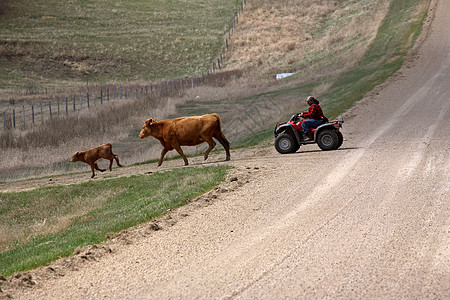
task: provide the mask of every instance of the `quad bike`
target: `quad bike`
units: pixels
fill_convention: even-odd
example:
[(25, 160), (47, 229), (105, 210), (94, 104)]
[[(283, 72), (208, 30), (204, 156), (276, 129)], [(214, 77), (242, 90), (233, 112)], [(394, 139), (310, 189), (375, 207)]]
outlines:
[(299, 149), (301, 145), (317, 143), (320, 149), (325, 150), (325, 151), (338, 149), (343, 144), (343, 136), (340, 130), (344, 121), (340, 120), (328, 122), (321, 125), (316, 128), (309, 128), (313, 134), (313, 139), (309, 141), (305, 141), (301, 125), (305, 120), (300, 119), (298, 114), (292, 116), (288, 122), (282, 123), (278, 123), (275, 127), (274, 131), (275, 139), (275, 147), (278, 152), (282, 154), (293, 153)]

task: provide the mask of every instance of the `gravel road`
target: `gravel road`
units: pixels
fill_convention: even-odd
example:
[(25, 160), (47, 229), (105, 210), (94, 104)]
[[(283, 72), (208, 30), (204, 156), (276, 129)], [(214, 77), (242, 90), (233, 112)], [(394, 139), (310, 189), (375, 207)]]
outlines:
[[(84, 249), (77, 255), (15, 278), (3, 287), (4, 293), (18, 299), (272, 299), (368, 298), (450, 299), (450, 40), (450, 1), (439, 0), (433, 8), (433, 17), (419, 46), (413, 52), (405, 67), (386, 83), (378, 87), (344, 115), (344, 144), (338, 151), (320, 151), (317, 145), (309, 145), (290, 155), (279, 155), (271, 144), (232, 152), (232, 165), (236, 167), (221, 186), (160, 220), (124, 232), (103, 245)], [(132, 172), (151, 171), (148, 165), (138, 167)], [(212, 162), (223, 159), (223, 152), (209, 158)], [(164, 162), (166, 168), (181, 163), (177, 160)], [(200, 159), (192, 158), (192, 165), (203, 164)], [(122, 168), (113, 172), (128, 172)]]

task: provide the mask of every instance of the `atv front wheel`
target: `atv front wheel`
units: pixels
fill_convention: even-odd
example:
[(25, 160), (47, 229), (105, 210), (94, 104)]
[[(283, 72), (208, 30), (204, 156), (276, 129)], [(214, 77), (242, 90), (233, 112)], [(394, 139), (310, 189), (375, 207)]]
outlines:
[(278, 152), (282, 154), (295, 153), (300, 147), (300, 146), (297, 142), (292, 135), (285, 133), (278, 135), (275, 140), (275, 147)]
[(325, 129), (321, 131), (320, 131), (317, 137), (317, 143), (320, 148), (321, 149), (326, 151), (329, 150), (334, 150), (338, 148), (339, 144), (339, 137), (335, 130), (331, 130)]

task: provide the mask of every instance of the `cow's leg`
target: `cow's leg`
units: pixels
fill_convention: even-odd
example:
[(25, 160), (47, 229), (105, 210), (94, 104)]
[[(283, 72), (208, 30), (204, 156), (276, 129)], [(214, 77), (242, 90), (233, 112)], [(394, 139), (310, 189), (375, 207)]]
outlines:
[(123, 166), (119, 163), (118, 155), (114, 154), (113, 153), (114, 159), (115, 159), (118, 166), (121, 167)]
[(230, 144), (228, 140), (226, 139), (224, 135), (219, 133), (214, 136), (220, 143), (224, 148), (226, 152), (226, 161), (229, 161), (231, 159), (230, 150)]
[(187, 159), (185, 155), (184, 154), (184, 153), (179, 144), (178, 141), (172, 141), (171, 144), (174, 149), (181, 155), (184, 161), (185, 165), (188, 165), (189, 164)]
[(185, 156), (183, 151), (180, 146), (177, 145), (176, 148), (174, 145), (175, 150), (181, 155), (184, 161), (185, 165), (188, 165), (189, 164), (187, 159), (186, 156)]
[(94, 163), (94, 165), (95, 169), (101, 172), (105, 172), (107, 170), (105, 169), (101, 169), (99, 168), (97, 163)]
[(158, 163), (158, 167), (161, 166), (161, 165), (163, 161), (163, 159), (165, 155), (169, 150), (167, 148), (163, 148), (163, 150), (161, 152), (160, 158)]
[(212, 138), (208, 139), (205, 139), (205, 140), (208, 144), (209, 146), (207, 150), (205, 151), (204, 155), (204, 159), (205, 161), (208, 157), (210, 152), (216, 145), (216, 144)]

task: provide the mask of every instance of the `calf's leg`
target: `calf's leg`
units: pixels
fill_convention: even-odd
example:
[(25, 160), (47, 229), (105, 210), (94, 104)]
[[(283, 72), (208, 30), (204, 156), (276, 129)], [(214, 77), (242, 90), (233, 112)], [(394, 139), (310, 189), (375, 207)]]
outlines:
[(89, 165), (91, 166), (92, 174), (91, 178), (94, 178), (95, 174), (94, 167), (95, 169), (94, 164)]
[(95, 169), (101, 172), (105, 172), (107, 170), (105, 169), (101, 169), (99, 168), (97, 163), (94, 163), (94, 165)]
[(118, 155), (114, 154), (113, 153), (114, 159), (115, 159), (118, 166), (121, 167), (123, 166), (119, 163)]
[(112, 157), (111, 159), (108, 160), (110, 161), (109, 168), (110, 173), (112, 170), (113, 159), (114, 160)]

